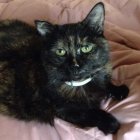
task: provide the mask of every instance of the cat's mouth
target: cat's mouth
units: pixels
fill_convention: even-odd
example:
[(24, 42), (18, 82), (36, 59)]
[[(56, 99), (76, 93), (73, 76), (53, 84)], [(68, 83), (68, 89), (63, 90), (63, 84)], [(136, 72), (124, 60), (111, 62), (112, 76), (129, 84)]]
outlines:
[(77, 87), (78, 86), (82, 86), (90, 82), (92, 79), (90, 76), (89, 78), (76, 81), (67, 81), (65, 82), (67, 85)]
[(94, 75), (99, 71), (103, 69), (103, 67), (99, 68), (91, 72), (93, 73), (89, 74), (91, 75), (85, 78), (80, 80), (75, 80), (67, 81), (64, 83), (70, 86), (76, 87), (85, 85), (90, 82), (94, 79)]

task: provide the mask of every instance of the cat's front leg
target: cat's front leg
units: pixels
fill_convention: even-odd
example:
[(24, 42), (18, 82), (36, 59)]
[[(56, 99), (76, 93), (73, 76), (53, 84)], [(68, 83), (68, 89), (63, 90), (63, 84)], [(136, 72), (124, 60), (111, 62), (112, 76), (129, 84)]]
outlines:
[(129, 90), (127, 86), (125, 85), (118, 86), (114, 85), (111, 83), (109, 83), (107, 87), (108, 97), (111, 97), (118, 100), (122, 100), (126, 98), (128, 96)]
[(64, 120), (74, 124), (78, 126), (83, 128), (84, 127), (97, 127), (106, 134), (110, 134), (109, 133), (113, 134), (117, 132), (120, 127), (120, 123), (118, 122), (116, 118), (115, 118), (110, 114), (102, 110), (98, 109), (94, 109), (82, 108), (79, 106), (70, 106), (64, 105), (64, 107), (57, 109), (57, 117), (58, 117)]

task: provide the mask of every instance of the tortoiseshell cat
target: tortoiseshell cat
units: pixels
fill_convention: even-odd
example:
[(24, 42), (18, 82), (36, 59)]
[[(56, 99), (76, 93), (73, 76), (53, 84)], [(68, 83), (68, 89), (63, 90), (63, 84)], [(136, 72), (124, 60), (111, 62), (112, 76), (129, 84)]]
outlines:
[(100, 109), (100, 104), (102, 100), (111, 96), (116, 99), (120, 100), (126, 97), (128, 93), (128, 88), (123, 85), (118, 87), (111, 84), (111, 69), (109, 57), (109, 46), (103, 34), (104, 16), (104, 7), (103, 3), (98, 3), (90, 12), (84, 20), (77, 23), (61, 25), (54, 25), (45, 21), (36, 21), (36, 29), (20, 21), (10, 21), (8, 20), (0, 22), (0, 113), (28, 121), (35, 120), (48, 123), (53, 124), (54, 117), (57, 117), (81, 127), (92, 127), (96, 126), (106, 134), (117, 132), (120, 126), (119, 122), (110, 114)]

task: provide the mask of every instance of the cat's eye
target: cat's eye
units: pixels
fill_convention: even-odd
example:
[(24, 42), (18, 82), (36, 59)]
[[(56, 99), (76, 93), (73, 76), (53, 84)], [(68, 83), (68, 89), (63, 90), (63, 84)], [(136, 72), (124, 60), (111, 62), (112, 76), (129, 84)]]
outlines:
[(88, 53), (92, 51), (93, 47), (92, 45), (84, 45), (81, 49), (82, 52), (84, 53)]
[(57, 49), (56, 52), (57, 55), (60, 56), (64, 56), (66, 53), (67, 52), (63, 49)]

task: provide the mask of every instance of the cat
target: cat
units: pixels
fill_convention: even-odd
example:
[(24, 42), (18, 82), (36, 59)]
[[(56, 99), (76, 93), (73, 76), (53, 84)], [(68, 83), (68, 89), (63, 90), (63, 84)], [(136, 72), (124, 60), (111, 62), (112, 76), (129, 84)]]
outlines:
[(55, 116), (71, 123), (78, 127), (84, 128), (87, 127), (97, 127), (106, 134), (113, 134), (117, 132), (120, 127), (120, 124), (116, 118), (109, 113), (101, 109), (101, 102), (106, 99), (111, 97), (118, 100), (121, 100), (127, 97), (129, 91), (126, 85), (116, 86), (111, 83), (111, 77), (112, 69), (109, 54), (109, 46), (107, 41), (104, 36), (104, 24), (105, 12), (104, 5), (101, 1), (94, 6), (84, 20), (80, 22), (60, 25), (53, 24), (46, 21), (35, 20), (35, 28), (21, 21), (15, 20), (5, 20), (0, 22), (0, 113), (6, 115), (27, 121), (36, 120), (40, 122), (50, 123), (52, 126), (53, 124)]

